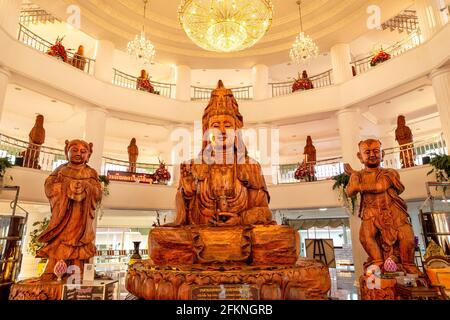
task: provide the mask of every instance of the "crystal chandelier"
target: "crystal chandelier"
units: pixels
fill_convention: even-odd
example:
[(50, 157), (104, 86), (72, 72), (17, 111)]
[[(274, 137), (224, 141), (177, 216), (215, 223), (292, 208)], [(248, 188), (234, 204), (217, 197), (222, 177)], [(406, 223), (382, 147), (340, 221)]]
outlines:
[(292, 61), (298, 65), (308, 62), (312, 58), (317, 57), (319, 53), (319, 49), (315, 42), (307, 35), (303, 32), (303, 28), (301, 6), (301, 1), (297, 1), (298, 7), (299, 5), (300, 25), (301, 30), (294, 43), (290, 51), (290, 57)]
[(128, 54), (136, 58), (137, 60), (145, 65), (150, 64), (153, 60), (156, 53), (155, 47), (151, 41), (146, 38), (145, 31), (145, 27), (146, 9), (148, 0), (144, 0), (144, 22), (141, 33), (136, 36), (134, 40), (130, 41), (127, 45), (127, 50)]
[(190, 39), (197, 45), (206, 50), (218, 52), (231, 52), (240, 51), (254, 45), (263, 37), (272, 24), (273, 10), (272, 0), (182, 0), (178, 12), (180, 24)]

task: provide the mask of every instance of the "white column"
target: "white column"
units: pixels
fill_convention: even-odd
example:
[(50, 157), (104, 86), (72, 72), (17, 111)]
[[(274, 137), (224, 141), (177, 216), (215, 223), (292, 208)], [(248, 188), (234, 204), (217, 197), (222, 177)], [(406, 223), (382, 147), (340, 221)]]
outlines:
[(111, 41), (105, 40), (98, 40), (96, 44), (95, 67), (94, 76), (100, 80), (110, 83), (113, 81), (114, 71), (113, 72), (114, 54), (115, 46)]
[(450, 148), (450, 66), (447, 66), (433, 71), (430, 76), (435, 94), (439, 113), (440, 114), (441, 126), (443, 133), (447, 146), (448, 151)]
[(22, 252), (23, 254), (21, 268), (19, 276), (19, 280), (31, 278), (39, 276), (38, 271), (38, 264), (40, 259), (33, 256), (28, 252), (28, 245), (31, 239), (30, 234), (36, 227), (32, 226), (35, 222), (42, 221), (46, 217), (50, 217), (52, 212), (41, 212), (38, 210), (32, 209), (34, 210), (30, 210), (30, 214), (28, 216), (26, 228), (26, 234), (24, 240), (24, 244)]
[(20, 19), (20, 12), (21, 8), (22, 0), (0, 0), (0, 26), (13, 37), (16, 38)]
[(419, 24), (424, 41), (430, 39), (443, 25), (442, 16), (440, 10), (440, 0), (416, 0), (416, 9), (419, 21)]
[(176, 99), (186, 101), (190, 101), (191, 99), (191, 68), (187, 66), (183, 65), (180, 65), (176, 67)]
[(261, 100), (269, 98), (269, 84), (268, 86), (269, 78), (269, 70), (268, 66), (261, 64), (253, 66), (252, 71), (253, 94), (253, 100)]
[(85, 130), (84, 135), (84, 140), (89, 143), (93, 143), (93, 153), (90, 158), (89, 165), (96, 170), (97, 170), (98, 174), (101, 174), (102, 159), (104, 147), (105, 134), (106, 122), (108, 112), (104, 109), (96, 107), (92, 108), (89, 108), (86, 112)]
[(5, 101), (6, 97), (7, 88), (11, 74), (8, 70), (0, 66), (0, 123), (1, 123), (4, 106)]
[[(359, 170), (361, 166), (360, 162), (357, 157), (358, 145), (361, 139), (361, 135), (359, 126), (360, 120), (360, 114), (358, 109), (349, 108), (342, 110), (337, 113), (341, 146), (341, 150), (344, 163), (349, 163), (355, 170)], [(359, 278), (363, 273), (363, 265), (367, 257), (367, 255), (360, 242), (359, 237), (359, 232), (361, 224), (361, 220), (358, 216), (357, 212), (353, 213), (349, 212), (349, 219), (351, 235), (353, 258), (355, 269), (355, 277), (356, 283), (359, 283)]]
[(331, 48), (331, 54), (333, 71), (334, 83), (339, 84), (344, 82), (352, 78), (353, 76), (351, 65), (351, 53), (349, 44), (340, 43), (335, 45)]

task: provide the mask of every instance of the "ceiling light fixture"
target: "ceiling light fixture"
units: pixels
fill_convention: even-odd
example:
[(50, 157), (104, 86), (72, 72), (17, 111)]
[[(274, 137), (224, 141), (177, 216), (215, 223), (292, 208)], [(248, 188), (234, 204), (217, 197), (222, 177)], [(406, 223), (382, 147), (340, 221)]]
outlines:
[(299, 65), (309, 62), (312, 58), (316, 58), (319, 53), (319, 49), (315, 42), (313, 41), (311, 37), (305, 34), (303, 30), (303, 26), (301, 6), (301, 1), (296, 1), (299, 8), (300, 24), (300, 32), (292, 46), (290, 53), (290, 57), (293, 62)]
[(264, 36), (272, 24), (273, 12), (272, 0), (182, 0), (178, 10), (179, 21), (189, 38), (197, 45), (205, 50), (219, 52), (233, 52), (240, 51), (253, 46)]
[(146, 38), (145, 29), (146, 9), (148, 0), (144, 0), (144, 21), (141, 33), (136, 35), (135, 39), (129, 42), (127, 46), (127, 50), (128, 54), (134, 57), (141, 63), (145, 65), (151, 64), (155, 56), (156, 52), (155, 47), (151, 41)]

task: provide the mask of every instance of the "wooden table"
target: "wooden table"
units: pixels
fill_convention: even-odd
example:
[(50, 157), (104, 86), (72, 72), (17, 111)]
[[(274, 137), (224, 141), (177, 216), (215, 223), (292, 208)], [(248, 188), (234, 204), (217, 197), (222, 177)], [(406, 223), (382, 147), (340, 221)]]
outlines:
[(398, 284), (395, 285), (396, 294), (402, 299), (407, 300), (423, 300), (434, 299), (441, 300), (444, 298), (440, 294), (438, 288), (429, 288), (422, 286), (414, 287), (410, 287)]

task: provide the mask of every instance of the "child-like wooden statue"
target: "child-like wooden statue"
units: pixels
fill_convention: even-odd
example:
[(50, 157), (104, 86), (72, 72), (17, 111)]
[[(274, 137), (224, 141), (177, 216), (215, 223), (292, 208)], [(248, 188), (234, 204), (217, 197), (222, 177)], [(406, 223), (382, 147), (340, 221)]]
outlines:
[(359, 193), (361, 194), (360, 216), (362, 220), (360, 231), (360, 242), (369, 256), (369, 260), (364, 266), (377, 265), (382, 269), (385, 261), (390, 257), (396, 262), (398, 267), (408, 273), (419, 273), (414, 261), (415, 240), (405, 201), (399, 196), (405, 189), (400, 180), (399, 174), (393, 169), (385, 169), (380, 166), (384, 155), (381, 146), (381, 141), (371, 139), (359, 142), (358, 157), (365, 167), (362, 171), (354, 171), (347, 163), (344, 170), (351, 175), (346, 194), (351, 197)]

